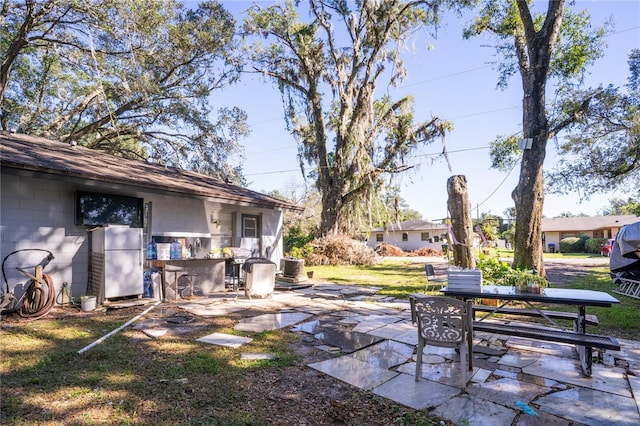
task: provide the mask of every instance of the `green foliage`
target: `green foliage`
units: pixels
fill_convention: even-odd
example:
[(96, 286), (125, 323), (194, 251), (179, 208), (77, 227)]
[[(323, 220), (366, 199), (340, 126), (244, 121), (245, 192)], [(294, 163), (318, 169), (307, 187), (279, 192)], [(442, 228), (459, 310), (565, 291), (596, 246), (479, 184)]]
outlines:
[(603, 215), (633, 215), (640, 216), (640, 190), (635, 197), (629, 197), (626, 201), (618, 198), (610, 199), (609, 204), (605, 207), (601, 209), (600, 214)]
[(480, 254), (479, 258), (476, 262), (476, 268), (482, 270), (483, 281), (492, 283), (496, 283), (503, 280), (505, 276), (511, 273), (512, 269), (507, 262), (501, 261), (493, 257), (488, 257), (484, 254)]
[[(576, 90), (568, 91), (565, 96), (568, 100), (559, 106), (559, 115), (566, 117), (573, 113), (571, 103), (582, 102), (588, 107), (583, 114), (578, 115), (579, 120), (569, 128), (569, 135), (559, 147), (559, 152), (564, 157), (555, 170), (547, 175), (550, 190), (559, 193), (578, 191), (587, 194), (609, 191), (613, 189), (623, 189), (636, 190), (640, 184), (640, 99), (637, 88), (640, 84), (640, 76), (637, 71), (640, 67), (640, 49), (636, 49), (629, 56), (630, 78), (626, 87), (607, 87), (580, 91)], [(632, 214), (637, 214), (639, 210), (636, 199), (635, 207), (631, 207)]]
[(588, 253), (600, 253), (602, 244), (606, 243), (609, 240), (606, 238), (590, 238), (585, 241), (585, 252)]
[[(277, 84), (282, 93), (287, 127), (299, 144), (298, 158), (303, 173), (316, 181), (322, 200), (321, 235), (354, 234), (354, 228), (391, 178), (412, 168), (412, 151), (450, 132), (451, 124), (436, 117), (424, 122), (415, 122), (413, 100), (410, 96), (395, 100), (387, 95), (379, 96), (378, 86), (387, 86), (401, 82), (406, 74), (402, 59), (403, 47), (418, 30), (436, 25), (442, 3), (415, 2), (373, 2), (334, 1), (310, 2), (308, 9), (309, 22), (301, 22), (294, 1), (266, 6), (256, 3), (248, 12), (243, 31), (252, 43), (248, 46), (247, 55), (263, 74)], [(446, 2), (461, 7), (470, 2)], [(336, 37), (346, 33), (349, 37)]]
[(548, 287), (548, 282), (545, 278), (530, 271), (512, 269), (507, 262), (501, 261), (495, 258), (490, 258), (481, 254), (476, 263), (476, 267), (482, 271), (483, 278), (483, 282), (489, 284), (510, 286), (514, 286), (518, 287), (525, 286), (530, 282), (535, 282), (541, 287)]
[[(372, 219), (373, 227), (380, 227), (390, 223), (398, 223), (409, 220), (422, 218), (418, 211), (410, 209), (406, 201), (400, 196), (400, 187), (396, 185), (381, 189), (382, 196), (374, 198), (371, 202), (369, 208), (369, 214)], [(368, 225), (365, 230), (371, 229)]]
[(509, 171), (519, 162), (521, 152), (518, 149), (518, 137), (512, 135), (510, 136), (499, 136), (490, 144), (490, 157), (492, 162), (491, 167), (501, 171)]
[(296, 258), (304, 258), (313, 253), (313, 248), (310, 242), (314, 240), (315, 236), (313, 233), (304, 233), (299, 227), (292, 227), (288, 229), (288, 233), (284, 238), (284, 251), (288, 256)]
[(589, 238), (588, 236), (582, 235), (579, 237), (571, 237), (563, 238), (560, 242), (560, 251), (564, 253), (585, 253), (585, 246), (586, 242)]
[(84, 146), (129, 158), (140, 159), (188, 169), (238, 182), (242, 180), (240, 167), (233, 167), (230, 161), (240, 149), (239, 138), (248, 134), (245, 112), (234, 108), (223, 108), (216, 113), (210, 109), (210, 94), (238, 78), (239, 60), (235, 53), (235, 20), (218, 2), (206, 1), (191, 8), (176, 0), (140, 2), (136, 0), (86, 2), (50, 1), (12, 2), (12, 7), (6, 8), (0, 33), (0, 44), (4, 55), (0, 71), (2, 128), (16, 127), (20, 132), (69, 142), (73, 140)]

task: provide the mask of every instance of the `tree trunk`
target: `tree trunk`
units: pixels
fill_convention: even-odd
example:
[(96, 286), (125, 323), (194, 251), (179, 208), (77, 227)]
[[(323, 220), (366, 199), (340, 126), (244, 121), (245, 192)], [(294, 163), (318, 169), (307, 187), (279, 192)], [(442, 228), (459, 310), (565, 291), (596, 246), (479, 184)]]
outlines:
[(517, 6), (523, 25), (526, 42), (516, 37), (516, 47), (523, 87), (523, 137), (532, 139), (531, 149), (524, 149), (519, 182), (512, 194), (516, 209), (516, 224), (513, 268), (526, 269), (535, 269), (540, 275), (545, 276), (542, 252), (542, 236), (541, 225), (544, 197), (543, 166), (549, 134), (549, 126), (546, 113), (545, 98), (546, 85), (552, 52), (557, 38), (562, 20), (564, 0), (549, 1), (549, 7), (543, 26), (537, 32), (526, 0), (517, 0)]
[(475, 268), (475, 259), (473, 253), (473, 237), (471, 208), (468, 195), (466, 177), (463, 175), (457, 175), (449, 178), (447, 182), (448, 200), (447, 204), (452, 223), (452, 234), (449, 244), (453, 252), (453, 265), (465, 268)]
[[(525, 97), (525, 104), (524, 135), (538, 135), (533, 138), (532, 148), (524, 150), (519, 182), (512, 195), (516, 208), (515, 245), (513, 268), (528, 269), (535, 269), (541, 276), (545, 275), (542, 251), (542, 235), (541, 226), (544, 198), (543, 169), (548, 133), (548, 126), (543, 105), (527, 106), (527, 101), (530, 97)], [(541, 100), (542, 105), (544, 101), (544, 93), (532, 96)], [(529, 114), (532, 110), (540, 113)]]
[(322, 207), (320, 230), (322, 236), (335, 236), (340, 233), (339, 224), (339, 216), (342, 206), (342, 199), (339, 186), (331, 186), (329, 187), (325, 187), (322, 191), (322, 201), (323, 209)]

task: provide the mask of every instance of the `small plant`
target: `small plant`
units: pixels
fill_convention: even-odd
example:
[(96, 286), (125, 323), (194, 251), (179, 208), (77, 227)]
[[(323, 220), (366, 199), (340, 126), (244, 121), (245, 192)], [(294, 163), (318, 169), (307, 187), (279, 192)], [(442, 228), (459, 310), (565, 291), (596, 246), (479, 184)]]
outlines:
[(301, 247), (292, 247), (291, 249), (288, 253), (289, 256), (294, 258), (303, 259), (312, 254), (313, 254), (314, 250), (312, 245), (310, 243), (306, 243)]
[(531, 282), (535, 287), (546, 288), (549, 284), (546, 278), (529, 271), (513, 269), (505, 262), (501, 262), (494, 258), (489, 258), (481, 254), (476, 266), (482, 271), (483, 277), (483, 281), (489, 283), (496, 285), (513, 286), (522, 289), (527, 289)]

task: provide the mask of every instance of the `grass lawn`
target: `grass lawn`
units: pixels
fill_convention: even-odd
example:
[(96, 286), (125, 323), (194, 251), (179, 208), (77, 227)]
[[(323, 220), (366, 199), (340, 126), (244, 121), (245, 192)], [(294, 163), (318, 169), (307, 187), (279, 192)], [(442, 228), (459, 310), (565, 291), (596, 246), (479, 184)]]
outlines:
[[(306, 270), (314, 270), (314, 282), (333, 282), (349, 285), (359, 285), (381, 287), (380, 294), (403, 298), (412, 293), (421, 293), (425, 291), (426, 280), (423, 261), (416, 259), (415, 261), (406, 258), (402, 260), (386, 260), (379, 264), (368, 266), (345, 265), (341, 266), (307, 266)], [(580, 288), (604, 291), (619, 299), (621, 304), (608, 308), (588, 307), (588, 313), (597, 315), (601, 325), (594, 329), (589, 330), (595, 333), (606, 334), (623, 338), (637, 339), (640, 335), (640, 300), (612, 293), (615, 287), (610, 277), (608, 268), (603, 267), (599, 268), (594, 267), (589, 274), (569, 283), (567, 288)], [(569, 306), (553, 305), (546, 308), (557, 310), (564, 310), (573, 312), (575, 309)], [(593, 256), (582, 254), (574, 254), (564, 257), (584, 258)], [(556, 254), (549, 254), (555, 257)]]

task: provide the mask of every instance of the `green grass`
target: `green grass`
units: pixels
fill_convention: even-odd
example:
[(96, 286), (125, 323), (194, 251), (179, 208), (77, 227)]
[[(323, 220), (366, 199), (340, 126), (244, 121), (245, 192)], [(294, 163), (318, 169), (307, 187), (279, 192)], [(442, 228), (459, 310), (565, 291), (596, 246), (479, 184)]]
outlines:
[(317, 282), (330, 282), (348, 285), (356, 285), (376, 287), (382, 287), (380, 294), (401, 297), (405, 297), (412, 293), (425, 291), (425, 267), (423, 262), (407, 260), (387, 260), (378, 264), (365, 266), (349, 265), (330, 266), (326, 265), (306, 267), (306, 270), (314, 270), (313, 280)]
[[(612, 281), (610, 277), (608, 268), (594, 268), (585, 276), (574, 279), (567, 286), (567, 288), (584, 289), (607, 292), (620, 301), (620, 304), (616, 304), (609, 308), (603, 307), (591, 307), (587, 308), (587, 313), (596, 315), (600, 323), (596, 328), (589, 329), (590, 332), (637, 340), (640, 335), (640, 300), (626, 296), (617, 294), (612, 291), (617, 287)], [(556, 310), (575, 311), (571, 307), (559, 305), (547, 306)]]
[[(294, 365), (299, 357), (289, 347), (296, 335), (283, 330), (259, 334), (254, 341), (237, 350), (198, 343), (194, 334), (158, 340), (142, 339), (139, 331), (126, 329), (79, 356), (77, 351), (118, 326), (122, 321), (118, 314), (64, 319), (44, 319), (5, 327), (0, 335), (0, 344), (3, 348), (0, 363), (0, 378), (2, 382), (2, 423), (15, 425), (38, 424), (64, 425), (69, 424), (156, 424), (161, 425), (184, 424), (267, 424), (260, 416), (237, 410), (243, 403), (243, 393), (239, 384), (246, 375), (257, 369), (277, 370)], [(277, 356), (273, 361), (240, 361), (240, 351), (262, 352), (270, 351)], [(217, 331), (230, 333), (229, 329), (222, 328)]]
[[(347, 285), (357, 285), (381, 287), (379, 294), (401, 298), (405, 298), (412, 293), (421, 293), (425, 291), (426, 278), (422, 261), (402, 260), (386, 260), (379, 264), (368, 266), (345, 265), (339, 266), (309, 266), (305, 269), (314, 271), (314, 281), (321, 282), (335, 282)], [(608, 268), (598, 268), (594, 267), (588, 275), (577, 278), (568, 284), (567, 288), (582, 288), (607, 292), (620, 300), (620, 304), (609, 308), (589, 307), (587, 313), (594, 314), (598, 317), (600, 324), (597, 328), (588, 330), (596, 333), (607, 334), (623, 338), (637, 339), (640, 334), (640, 300), (635, 299), (614, 293), (615, 286), (610, 278)], [(557, 254), (548, 254), (556, 259), (560, 255), (565, 257), (582, 258), (594, 257), (587, 254)], [(545, 308), (573, 312), (576, 308), (560, 305), (552, 305)]]

